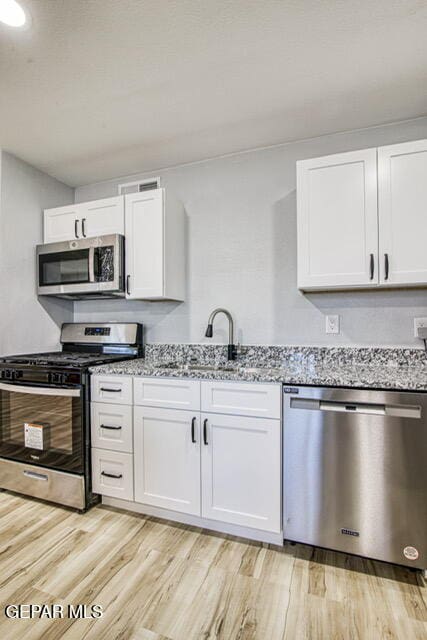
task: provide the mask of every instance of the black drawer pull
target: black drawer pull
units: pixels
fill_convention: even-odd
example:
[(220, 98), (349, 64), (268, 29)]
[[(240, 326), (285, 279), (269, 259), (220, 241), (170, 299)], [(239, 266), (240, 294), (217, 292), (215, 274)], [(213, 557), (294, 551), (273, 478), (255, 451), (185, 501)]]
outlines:
[(370, 255), (370, 280), (373, 280), (374, 276), (374, 265), (375, 267), (374, 259), (374, 255), (372, 252)]
[(384, 254), (385, 266), (384, 264), (385, 272), (384, 279), (387, 280), (388, 280), (389, 276), (389, 258), (388, 253), (386, 253)]
[(102, 475), (106, 477), (112, 478), (115, 479), (120, 479), (124, 476), (121, 474), (111, 474), (104, 471), (102, 471), (101, 474)]
[(207, 427), (208, 419), (205, 419), (203, 425), (203, 436), (204, 444), (207, 445), (208, 445), (207, 434)]
[(117, 389), (105, 388), (101, 387), (99, 391), (108, 392), (118, 393), (122, 391), (122, 389)]
[(100, 427), (104, 429), (115, 430), (120, 430), (123, 428), (120, 426), (113, 426), (101, 424)]
[(195, 434), (195, 429), (196, 417), (193, 417), (191, 423), (191, 437), (192, 443), (196, 443)]

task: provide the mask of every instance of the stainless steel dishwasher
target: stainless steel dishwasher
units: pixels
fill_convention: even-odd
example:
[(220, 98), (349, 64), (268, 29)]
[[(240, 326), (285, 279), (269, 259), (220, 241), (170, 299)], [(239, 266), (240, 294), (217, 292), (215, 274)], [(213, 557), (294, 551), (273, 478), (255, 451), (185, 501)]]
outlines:
[(427, 394), (422, 393), (284, 386), (283, 480), (284, 484), (284, 538), (425, 570), (427, 566)]

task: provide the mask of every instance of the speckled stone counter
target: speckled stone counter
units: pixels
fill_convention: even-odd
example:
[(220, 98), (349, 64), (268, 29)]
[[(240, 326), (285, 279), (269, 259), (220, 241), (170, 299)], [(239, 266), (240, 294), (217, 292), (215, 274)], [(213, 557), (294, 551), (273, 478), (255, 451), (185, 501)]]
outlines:
[[(247, 347), (235, 362), (228, 362), (226, 345), (179, 344), (153, 344), (146, 346), (145, 358), (102, 365), (91, 369), (92, 373), (155, 377), (187, 378), (213, 380), (264, 382), (279, 382), (298, 385), (333, 386), (363, 388), (427, 391), (427, 358), (423, 349), (378, 348), (271, 346), (256, 345)], [(209, 369), (203, 367), (219, 367)]]

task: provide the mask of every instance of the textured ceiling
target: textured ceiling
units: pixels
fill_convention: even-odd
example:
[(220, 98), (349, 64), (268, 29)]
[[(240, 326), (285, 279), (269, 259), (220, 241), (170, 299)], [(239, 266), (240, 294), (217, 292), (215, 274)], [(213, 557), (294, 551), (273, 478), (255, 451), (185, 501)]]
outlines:
[(111, 177), (178, 164), (250, 148), (420, 116), (427, 113), (427, 2), (419, 0), (262, 0), (20, 0), (32, 15), (31, 28), (17, 32), (0, 25), (0, 146), (73, 186)]

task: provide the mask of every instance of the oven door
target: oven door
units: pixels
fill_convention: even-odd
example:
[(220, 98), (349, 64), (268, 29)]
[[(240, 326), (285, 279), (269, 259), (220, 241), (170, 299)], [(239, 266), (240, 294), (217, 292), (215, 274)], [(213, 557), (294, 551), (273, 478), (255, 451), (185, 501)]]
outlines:
[(78, 473), (84, 473), (84, 423), (85, 417), (83, 391), (82, 387), (70, 388), (36, 387), (1, 382), (0, 387), (0, 457), (16, 460), (56, 469)]
[(90, 295), (124, 295), (124, 237), (119, 235), (111, 235), (66, 242), (41, 245), (37, 246), (38, 290), (38, 295), (51, 295), (69, 298), (78, 298)]

